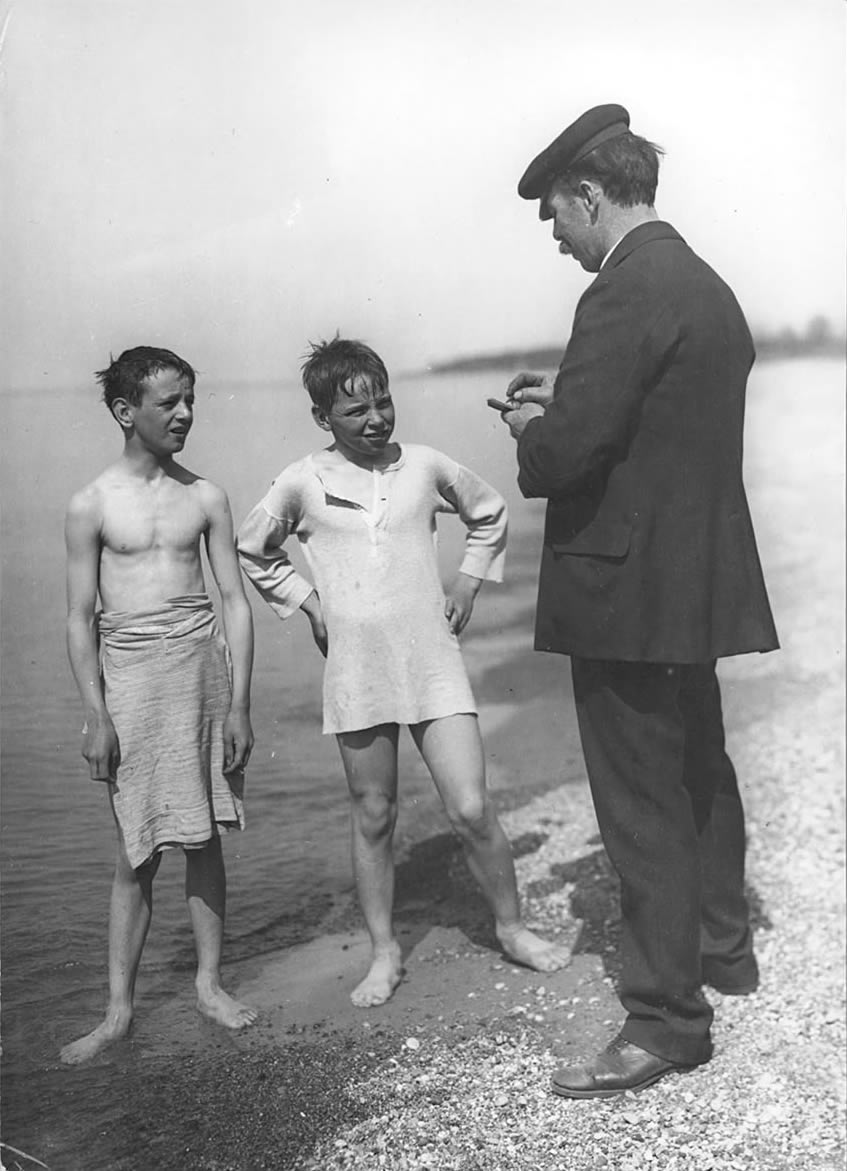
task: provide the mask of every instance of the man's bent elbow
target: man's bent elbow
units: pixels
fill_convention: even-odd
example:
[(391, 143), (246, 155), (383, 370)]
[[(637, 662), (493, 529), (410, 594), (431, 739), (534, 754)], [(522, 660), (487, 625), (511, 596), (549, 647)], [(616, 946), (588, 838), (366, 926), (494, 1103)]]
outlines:
[(519, 489), (525, 498), (542, 498), (546, 499), (567, 494), (572, 489), (574, 481), (573, 476), (567, 476), (547, 470), (532, 469), (522, 466), (519, 471), (518, 482)]
[(543, 485), (540, 484), (533, 478), (521, 471), (518, 477), (518, 486), (524, 498), (530, 499), (537, 498), (545, 498), (547, 493)]

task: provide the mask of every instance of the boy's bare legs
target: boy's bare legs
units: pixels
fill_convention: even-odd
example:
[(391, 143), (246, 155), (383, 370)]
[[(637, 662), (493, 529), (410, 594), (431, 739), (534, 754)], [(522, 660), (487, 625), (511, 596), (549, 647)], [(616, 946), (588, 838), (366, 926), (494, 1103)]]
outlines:
[(151, 861), (135, 870), (130, 864), (120, 835), (110, 903), (109, 936), (109, 1002), (105, 1018), (92, 1032), (61, 1048), (60, 1059), (65, 1063), (78, 1064), (88, 1060), (110, 1043), (126, 1035), (132, 1020), (136, 977), (152, 914), (152, 885), (162, 855), (156, 855)]
[(366, 976), (351, 994), (352, 1003), (359, 1007), (370, 1007), (387, 1002), (402, 979), (403, 971), (401, 950), (393, 934), (392, 917), (394, 887), (393, 836), (397, 812), (397, 757), (398, 727), (393, 723), (359, 731), (339, 734), (337, 738), (348, 783), (351, 805), (351, 838), (353, 866), (359, 901), (372, 942), (371, 966)]
[(241, 1028), (253, 1023), (258, 1015), (256, 1010), (230, 997), (220, 986), (220, 966), (226, 899), (226, 878), (220, 837), (216, 835), (204, 847), (185, 849), (186, 868), (185, 893), (194, 935), (198, 963), (196, 979), (197, 1007), (205, 1015), (217, 1023), (233, 1029)]
[(476, 716), (469, 714), (458, 714), (412, 726), (410, 730), (438, 789), (453, 827), (463, 840), (469, 867), (494, 913), (497, 938), (505, 953), (518, 962), (543, 972), (558, 970), (569, 962), (570, 954), (567, 947), (541, 939), (525, 926), (521, 917), (511, 848), (488, 798), (485, 783), (484, 754)]

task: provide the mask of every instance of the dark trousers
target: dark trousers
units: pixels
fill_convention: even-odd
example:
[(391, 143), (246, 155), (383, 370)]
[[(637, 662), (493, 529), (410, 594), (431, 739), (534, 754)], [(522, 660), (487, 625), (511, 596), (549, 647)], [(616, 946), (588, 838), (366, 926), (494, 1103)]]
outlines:
[(700, 988), (705, 976), (725, 984), (744, 984), (755, 972), (748, 908), (744, 895), (745, 820), (733, 765), (726, 752), (720, 694), (714, 663), (686, 665), (614, 662), (574, 658), (572, 668), (577, 715), (590, 786), (603, 843), (621, 882), (622, 950), (621, 1001), (628, 1014), (622, 1033), (629, 1041), (668, 1060), (695, 1065), (711, 1055), (710, 1027), (713, 1013)]

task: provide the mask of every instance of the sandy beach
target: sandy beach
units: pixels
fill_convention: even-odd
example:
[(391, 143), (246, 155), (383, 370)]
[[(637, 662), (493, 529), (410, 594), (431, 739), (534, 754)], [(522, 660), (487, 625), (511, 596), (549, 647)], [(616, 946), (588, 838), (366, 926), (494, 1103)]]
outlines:
[[(670, 1076), (642, 1094), (595, 1102), (565, 1102), (548, 1091), (554, 1065), (591, 1055), (613, 1035), (622, 1019), (615, 991), (618, 918), (616, 881), (599, 841), (578, 746), (565, 658), (526, 655), (530, 625), (516, 654), (503, 644), (501, 662), (483, 662), (480, 641), (470, 646), (492, 788), (513, 848), (527, 917), (539, 930), (565, 938), (573, 952), (568, 969), (545, 977), (515, 966), (498, 952), (485, 909), (445, 822), (434, 816), (399, 844), (396, 915), (408, 975), (389, 1005), (364, 1012), (351, 1007), (348, 993), (366, 965), (367, 944), (352, 896), (333, 904), (308, 942), (227, 963), (227, 985), (262, 1010), (257, 1027), (226, 1035), (197, 1016), (190, 995), (190, 957), (186, 956), (184, 993), (140, 1010), (131, 1038), (89, 1068), (68, 1071), (53, 1064), (4, 1080), (4, 1165), (22, 1171), (41, 1163), (54, 1171), (132, 1171), (148, 1167), (216, 1171), (386, 1169), (393, 1171), (591, 1171), (595, 1168), (674, 1171), (833, 1171), (844, 1166), (845, 1101), (843, 712), (844, 706), (842, 365), (832, 362), (816, 384), (817, 409), (797, 400), (791, 378), (754, 406), (774, 418), (748, 445), (752, 505), (783, 648), (777, 655), (740, 658), (721, 665), (728, 738), (748, 812), (748, 887), (763, 978), (759, 992), (743, 999), (709, 994), (715, 1006), (715, 1058), (693, 1074)], [(534, 784), (516, 789), (503, 762), (517, 760)], [(504, 703), (504, 677), (516, 701)]]

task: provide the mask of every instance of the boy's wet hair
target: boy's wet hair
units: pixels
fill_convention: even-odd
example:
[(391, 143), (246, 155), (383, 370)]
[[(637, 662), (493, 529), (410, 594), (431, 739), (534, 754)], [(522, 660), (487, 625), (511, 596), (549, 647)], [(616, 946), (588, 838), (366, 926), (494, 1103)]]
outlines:
[(310, 352), (301, 368), (303, 384), (315, 406), (324, 412), (329, 413), (340, 391), (353, 386), (359, 379), (367, 378), (375, 390), (384, 391), (388, 389), (389, 377), (383, 361), (373, 349), (361, 341), (341, 338), (337, 334), (333, 340), (310, 343)]
[(103, 390), (103, 400), (110, 410), (116, 399), (123, 399), (135, 406), (140, 405), (143, 396), (145, 379), (165, 369), (173, 369), (194, 387), (196, 375), (194, 370), (187, 362), (172, 351), (158, 347), (140, 346), (125, 351), (116, 359), (110, 355), (110, 365), (95, 375)]

